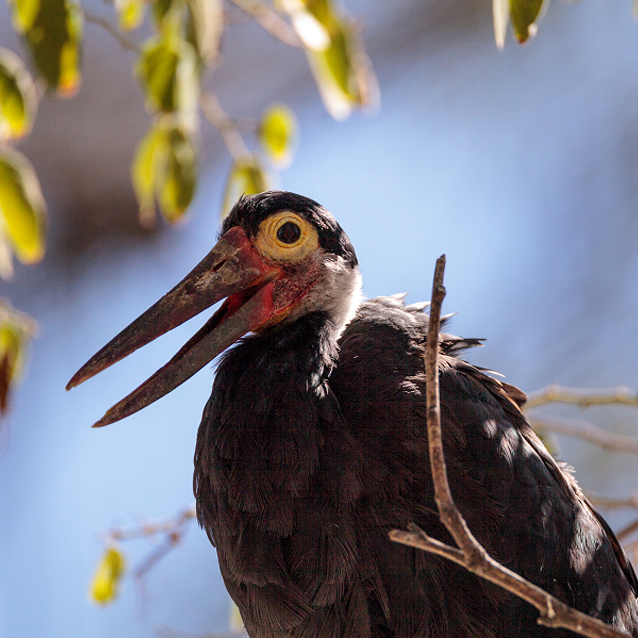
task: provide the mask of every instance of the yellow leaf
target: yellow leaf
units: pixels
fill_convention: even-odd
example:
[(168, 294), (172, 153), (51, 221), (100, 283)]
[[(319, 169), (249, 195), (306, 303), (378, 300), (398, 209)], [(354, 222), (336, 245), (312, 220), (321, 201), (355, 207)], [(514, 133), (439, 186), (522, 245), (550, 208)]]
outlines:
[(180, 127), (174, 127), (168, 131), (166, 151), (161, 157), (158, 164), (156, 182), (157, 196), (161, 212), (167, 221), (174, 223), (182, 218), (191, 201), (194, 194), (197, 178), (197, 155), (195, 145), (192, 139)]
[(0, 217), (4, 232), (9, 240), (16, 255), (23, 263), (35, 263), (42, 259), (45, 249), (45, 234), (46, 206), (35, 171), (29, 161), (15, 150), (6, 147), (0, 151)]
[(69, 0), (12, 0), (14, 24), (25, 37), (37, 70), (46, 82), (49, 88), (55, 90), (62, 96), (71, 96), (77, 91), (80, 81), (79, 59), (82, 36), (82, 15), (78, 6)]
[(142, 0), (115, 0), (114, 5), (118, 14), (120, 30), (129, 31), (135, 29), (140, 26), (144, 18), (144, 11), (146, 3)]
[(308, 3), (301, 0), (279, 0), (279, 6), (289, 15), (292, 26), (303, 43), (308, 49), (316, 51), (323, 51), (327, 49), (330, 44), (330, 35), (327, 29), (308, 8)]
[(140, 221), (141, 225), (145, 227), (152, 227), (155, 222), (155, 188), (158, 157), (165, 153), (164, 147), (168, 144), (166, 128), (155, 124), (148, 132), (138, 146), (131, 169), (132, 182), (138, 200)]
[(190, 15), (189, 26), (192, 36), (189, 40), (195, 48), (202, 62), (209, 64), (217, 57), (220, 47), (221, 38), (224, 28), (223, 0), (187, 0)]
[(22, 374), (28, 342), (35, 333), (35, 323), (32, 318), (16, 310), (6, 301), (0, 299), (0, 414), (6, 413), (8, 406), (10, 394)]
[(222, 217), (225, 217), (230, 211), (232, 207), (241, 195), (246, 195), (255, 194), (272, 189), (271, 179), (261, 165), (256, 157), (251, 156), (234, 164), (226, 183), (225, 188), (222, 209)]
[(18, 56), (6, 49), (0, 47), (0, 141), (13, 138), (17, 139), (27, 134), (31, 129), (37, 106), (37, 100), (33, 80)]
[(542, 16), (542, 11), (549, 2), (544, 0), (510, 0), (510, 5), (511, 21), (514, 32), (519, 42), (523, 43), (536, 34), (537, 28), (537, 23)]
[(292, 152), (297, 133), (297, 121), (293, 111), (283, 104), (276, 104), (269, 107), (262, 116), (259, 129), (259, 138), (262, 146), (275, 165), (281, 168), (289, 166), (292, 159)]
[(90, 598), (95, 602), (99, 604), (104, 605), (111, 603), (118, 596), (118, 588), (125, 571), (125, 559), (121, 552), (114, 546), (107, 547), (99, 563), (91, 584), (90, 591)]
[(196, 111), (199, 91), (199, 79), (197, 71), (197, 60), (195, 50), (191, 44), (169, 32), (167, 34), (152, 39), (145, 45), (137, 67), (137, 72), (144, 86), (149, 110), (154, 111), (169, 112), (178, 111), (191, 119)]

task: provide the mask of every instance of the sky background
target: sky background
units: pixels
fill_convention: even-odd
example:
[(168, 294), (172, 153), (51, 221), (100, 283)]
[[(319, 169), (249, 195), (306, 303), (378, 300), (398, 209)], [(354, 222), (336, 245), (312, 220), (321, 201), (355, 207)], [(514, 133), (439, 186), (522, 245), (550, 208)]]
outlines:
[[(300, 141), (294, 164), (280, 175), (280, 187), (314, 198), (333, 212), (357, 249), (367, 296), (408, 291), (410, 302), (428, 299), (435, 258), (447, 253), (445, 312), (457, 312), (450, 331), (466, 336), (487, 338), (486, 348), (470, 352), (469, 360), (505, 374), (508, 381), (529, 392), (551, 383), (583, 387), (638, 386), (636, 343), (638, 307), (638, 24), (631, 19), (631, 1), (585, 0), (581, 3), (552, 3), (535, 40), (522, 48), (509, 38), (502, 53), (494, 46), (490, 1), (396, 0), (392, 3), (353, 0), (345, 4), (358, 21), (381, 88), (379, 113), (354, 115), (345, 123), (334, 122), (323, 109), (301, 52), (286, 48), (246, 20), (230, 26), (223, 43), (224, 63), (207, 84), (231, 115), (256, 118), (269, 102), (284, 101), (294, 109), (300, 121)], [(183, 277), (216, 242), (223, 186), (231, 163), (215, 130), (204, 124), (202, 171), (189, 219), (177, 227), (140, 231), (128, 171), (135, 146), (151, 123), (131, 70), (136, 58), (100, 28), (87, 23), (83, 86), (74, 100), (43, 99), (32, 136), (19, 146), (36, 167), (49, 207), (51, 223), (48, 254), (38, 267), (17, 267), (16, 277), (0, 293), (37, 319), (41, 331), (32, 348), (27, 375), (0, 434), (0, 637), (41, 638), (96, 637), (151, 638), (162, 626), (189, 633), (222, 632), (227, 628), (229, 600), (217, 570), (215, 554), (204, 533), (192, 524), (183, 545), (156, 566), (139, 587), (128, 577), (120, 600), (104, 610), (88, 603), (88, 586), (101, 552), (100, 533), (110, 528), (170, 517), (192, 503), (192, 461), (197, 427), (214, 375), (209, 366), (167, 397), (125, 421), (97, 431), (88, 426), (173, 355), (207, 317), (191, 321), (72, 392), (63, 392), (66, 382), (85, 360)], [(562, 457), (575, 466), (583, 487), (610, 496), (638, 491), (635, 456), (604, 453), (583, 442), (561, 439)], [(638, 435), (638, 413), (625, 407), (585, 412), (557, 408), (553, 413), (589, 420), (614, 431)], [(3, 3), (0, 7), (0, 44), (21, 52)], [(122, 547), (134, 568), (153, 547), (137, 540)], [(617, 529), (630, 513), (605, 514)], [(110, 16), (107, 4), (88, 4), (97, 14)]]

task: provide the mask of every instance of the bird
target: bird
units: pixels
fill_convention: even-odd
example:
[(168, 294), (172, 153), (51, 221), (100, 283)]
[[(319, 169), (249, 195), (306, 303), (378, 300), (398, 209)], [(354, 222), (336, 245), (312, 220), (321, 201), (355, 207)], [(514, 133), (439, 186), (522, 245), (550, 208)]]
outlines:
[[(572, 632), (539, 626), (535, 609), (512, 594), (441, 557), (389, 541), (388, 533), (415, 524), (435, 539), (454, 544), (438, 515), (428, 454), (424, 355), (428, 323), (426, 304), (406, 304), (404, 294), (363, 300), (358, 260), (350, 239), (327, 210), (310, 198), (288, 192), (274, 191), (241, 197), (224, 221), (218, 241), (209, 254), (176, 286), (97, 353), (70, 379), (69, 390), (172, 328), (223, 299), (223, 303), (171, 361), (105, 414), (96, 427), (115, 422), (159, 399), (215, 359), (216, 369), (211, 395), (203, 411), (194, 458), (194, 488), (198, 519), (216, 548), (220, 570), (229, 593), (240, 610), (249, 638), (524, 638), (576, 636)], [(496, 560), (571, 606), (633, 636), (638, 636), (638, 583), (633, 568), (609, 526), (586, 499), (569, 468), (553, 459), (524, 417), (525, 393), (464, 359), (466, 349), (482, 345), (482, 340), (439, 334), (439, 372), (442, 433), (451, 493), (470, 530)]]

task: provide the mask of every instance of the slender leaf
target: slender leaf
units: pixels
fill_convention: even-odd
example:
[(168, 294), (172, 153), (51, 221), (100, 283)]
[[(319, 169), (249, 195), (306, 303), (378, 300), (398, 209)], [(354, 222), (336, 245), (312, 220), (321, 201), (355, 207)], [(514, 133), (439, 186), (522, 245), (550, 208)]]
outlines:
[(297, 133), (297, 121), (293, 112), (286, 106), (282, 104), (276, 104), (269, 107), (262, 116), (259, 129), (259, 138), (263, 148), (275, 165), (281, 168), (289, 166), (292, 159), (293, 148)]
[(127, 31), (135, 29), (139, 27), (143, 21), (146, 3), (145, 0), (115, 0), (114, 3), (115, 8), (118, 14), (120, 28), (124, 31)]
[(148, 108), (152, 111), (170, 112), (177, 111), (192, 116), (196, 110), (199, 90), (199, 80), (197, 70), (197, 59), (195, 51), (191, 44), (170, 33), (153, 39), (145, 46), (136, 70), (145, 88)]
[(225, 186), (222, 210), (222, 216), (225, 217), (230, 211), (232, 207), (241, 195), (247, 195), (260, 193), (272, 189), (272, 179), (261, 165), (257, 157), (253, 156), (249, 156), (233, 165)]
[(197, 180), (197, 154), (194, 142), (181, 128), (175, 127), (168, 130), (166, 152), (161, 155), (158, 162), (156, 183), (157, 197), (162, 214), (170, 223), (174, 223), (182, 218), (193, 197)]
[(511, 21), (514, 32), (519, 42), (523, 43), (536, 34), (537, 28), (537, 22), (540, 18), (545, 0), (510, 0)]
[(0, 141), (20, 138), (30, 132), (37, 108), (37, 102), (35, 90), (31, 76), (18, 56), (6, 49), (0, 47)]
[(17, 257), (24, 263), (35, 263), (42, 259), (45, 249), (45, 232), (46, 206), (35, 171), (27, 159), (15, 150), (6, 147), (0, 151), (0, 215), (4, 232), (8, 238)]
[(15, 27), (24, 35), (39, 74), (44, 78), (49, 88), (64, 96), (74, 95), (80, 85), (80, 49), (82, 37), (82, 15), (78, 6), (69, 0), (9, 0), (13, 9), (13, 19)]
[(114, 545), (106, 548), (105, 552), (101, 558), (90, 587), (90, 598), (95, 602), (102, 605), (108, 604), (114, 601), (118, 594), (119, 585), (125, 572), (125, 560), (123, 554)]
[(200, 60), (205, 64), (210, 64), (217, 56), (219, 52), (221, 39), (224, 27), (223, 0), (187, 0), (189, 15), (187, 31), (187, 39), (194, 47)]

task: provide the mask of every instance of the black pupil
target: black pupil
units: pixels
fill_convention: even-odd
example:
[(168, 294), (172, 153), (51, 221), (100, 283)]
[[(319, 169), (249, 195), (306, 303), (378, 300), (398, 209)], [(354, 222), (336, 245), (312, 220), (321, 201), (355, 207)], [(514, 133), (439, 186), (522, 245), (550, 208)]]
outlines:
[(277, 231), (277, 238), (282, 242), (288, 244), (292, 244), (299, 240), (301, 233), (299, 226), (295, 223), (288, 221), (283, 224)]

